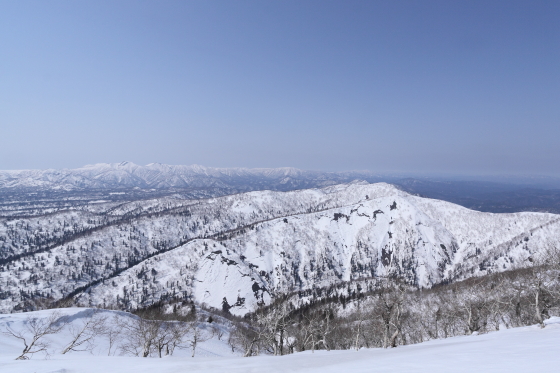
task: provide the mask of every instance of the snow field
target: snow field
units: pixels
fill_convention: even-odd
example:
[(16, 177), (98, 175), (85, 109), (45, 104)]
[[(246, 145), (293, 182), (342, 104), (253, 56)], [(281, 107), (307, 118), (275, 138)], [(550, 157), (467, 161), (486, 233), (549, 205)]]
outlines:
[[(560, 318), (551, 318), (544, 329), (534, 326), (511, 329), (480, 335), (463, 336), (425, 342), (420, 344), (404, 346), (393, 349), (368, 349), (340, 351), (308, 351), (280, 357), (266, 356), (243, 358), (232, 354), (224, 335), (221, 342), (215, 338), (200, 345), (194, 358), (190, 358), (190, 351), (179, 351), (171, 357), (161, 358), (147, 358), (120, 356), (106, 356), (102, 343), (98, 352), (73, 352), (66, 355), (53, 353), (48, 360), (38, 355), (27, 361), (14, 361), (21, 348), (18, 342), (0, 334), (0, 372), (21, 373), (55, 373), (92, 372), (147, 373), (160, 372), (164, 373), (197, 372), (213, 373), (224, 372), (253, 372), (257, 373), (294, 372), (322, 373), (339, 372), (382, 372), (405, 373), (425, 372), (434, 373), (459, 373), (474, 372), (497, 373), (557, 372), (560, 367), (560, 355), (557, 350), (560, 340)], [(47, 317), (51, 311), (40, 311), (32, 313), (0, 315), (0, 327), (10, 323), (15, 327), (29, 316)], [(52, 339), (53, 347), (62, 346), (65, 336), (61, 333)], [(84, 309), (64, 309), (66, 315), (75, 315)], [(129, 317), (122, 313), (118, 313), (123, 317)]]

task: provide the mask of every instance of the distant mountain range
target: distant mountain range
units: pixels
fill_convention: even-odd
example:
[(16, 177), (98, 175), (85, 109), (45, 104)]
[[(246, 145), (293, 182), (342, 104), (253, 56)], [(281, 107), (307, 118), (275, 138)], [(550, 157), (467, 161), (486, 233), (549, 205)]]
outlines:
[(195, 165), (188, 166), (180, 165), (168, 165), (157, 163), (152, 163), (145, 166), (140, 166), (130, 162), (111, 164), (102, 163), (75, 169), (53, 170), (38, 170), (0, 171), (0, 188), (69, 190), (133, 188), (149, 189), (222, 188), (253, 190), (263, 189), (282, 190), (301, 189), (311, 187), (332, 185), (357, 179), (363, 179), (371, 182), (382, 180), (383, 176), (368, 172), (344, 172), (336, 173), (309, 171), (305, 171), (293, 168), (214, 168)]
[[(143, 166), (128, 162), (110, 164), (102, 163), (74, 169), (24, 170), (0, 171), (0, 215), (28, 209), (31, 201), (41, 201), (43, 208), (64, 208), (79, 202), (98, 200), (127, 201), (165, 196), (179, 193), (186, 198), (205, 198), (259, 190), (285, 191), (312, 188), (319, 188), (359, 180), (371, 183), (382, 182), (390, 183), (409, 193), (448, 201), (476, 210), (490, 212), (508, 212), (531, 211), (560, 213), (560, 180), (552, 178), (539, 178), (527, 179), (497, 178), (491, 181), (486, 180), (426, 177), (407, 177), (403, 175), (388, 175), (365, 171), (333, 172), (306, 171), (293, 168), (214, 168), (195, 165), (188, 166), (153, 163)], [(34, 203), (36, 213), (39, 205)]]

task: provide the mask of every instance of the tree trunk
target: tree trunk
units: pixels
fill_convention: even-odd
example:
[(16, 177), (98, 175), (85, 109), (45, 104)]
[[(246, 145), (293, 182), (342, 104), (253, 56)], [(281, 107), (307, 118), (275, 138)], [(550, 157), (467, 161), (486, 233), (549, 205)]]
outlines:
[(395, 348), (396, 346), (396, 340), (399, 333), (399, 331), (397, 328), (391, 337), (390, 342), (391, 343), (389, 343), (392, 348)]
[(142, 357), (147, 357), (149, 355), (150, 349), (150, 343), (145, 343), (144, 346), (143, 350)]
[(193, 349), (191, 358), (195, 356), (195, 352), (197, 343), (197, 338), (195, 334), (193, 341), (192, 346)]
[(252, 352), (253, 346), (255, 342), (254, 340), (252, 341), (251, 342), (244, 355), (244, 357), (248, 357), (252, 355)]
[(356, 335), (355, 348), (358, 352), (359, 348), (359, 338), (361, 330), (361, 320), (360, 323), (358, 325), (358, 329)]
[(540, 301), (539, 297), (540, 293), (540, 289), (537, 289), (535, 296), (535, 315), (539, 324), (541, 328), (544, 328), (545, 326), (544, 322), (540, 308)]
[(389, 340), (390, 327), (389, 323), (386, 323), (385, 327), (384, 336), (384, 341), (383, 348), (388, 348), (389, 342), (388, 344)]
[(312, 353), (314, 353), (315, 347), (315, 338), (313, 333), (312, 338)]

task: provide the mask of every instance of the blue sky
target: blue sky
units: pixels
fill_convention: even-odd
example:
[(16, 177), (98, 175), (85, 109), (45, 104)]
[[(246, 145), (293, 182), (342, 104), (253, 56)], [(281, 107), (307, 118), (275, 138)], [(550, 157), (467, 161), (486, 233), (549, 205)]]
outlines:
[(383, 172), (478, 174), (560, 174), (560, 1), (92, 1), (0, 1), (0, 169), (43, 168), (71, 168), (92, 163), (130, 161), (137, 163), (198, 164), (221, 167), (294, 167), (319, 170), (345, 170), (366, 169)]

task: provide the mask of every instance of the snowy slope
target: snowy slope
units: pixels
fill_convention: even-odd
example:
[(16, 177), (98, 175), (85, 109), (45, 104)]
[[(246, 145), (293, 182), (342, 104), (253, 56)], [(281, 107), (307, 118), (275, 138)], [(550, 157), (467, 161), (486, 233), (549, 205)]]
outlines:
[(259, 302), (267, 303), (277, 294), (310, 289), (327, 288), (347, 281), (383, 276), (398, 276), (419, 287), (429, 287), (445, 280), (453, 280), (500, 271), (528, 264), (527, 260), (541, 250), (560, 245), (560, 215), (539, 213), (492, 214), (473, 211), (450, 203), (412, 196), (388, 184), (353, 183), (322, 188), (288, 192), (261, 191), (196, 201), (168, 197), (117, 205), (95, 206), (95, 212), (88, 209), (29, 218), (0, 219), (0, 239), (2, 246), (0, 268), (0, 309), (4, 312), (33, 308), (37, 297), (63, 298), (72, 294), (82, 306), (116, 307), (127, 310), (146, 306), (162, 300), (192, 300), (220, 309), (225, 305), (232, 313), (241, 315), (254, 309)]
[[(440, 373), (465, 373), (476, 372), (495, 373), (556, 372), (560, 364), (560, 357), (557, 352), (557, 347), (560, 342), (560, 318), (551, 318), (544, 329), (535, 326), (512, 329), (480, 335), (464, 336), (432, 341), (390, 349), (363, 349), (359, 350), (303, 352), (285, 356), (261, 356), (246, 358), (229, 356), (216, 340), (204, 347), (208, 353), (192, 358), (179, 355), (161, 359), (117, 356), (91, 355), (86, 353), (54, 354), (46, 361), (39, 355), (28, 361), (13, 361), (19, 351), (14, 342), (0, 335), (0, 371), (17, 373), (78, 372), (95, 372), (106, 371), (139, 373), (146, 372), (203, 372), (207, 373), (220, 372), (319, 372), (323, 373), (347, 371), (355, 373), (366, 372), (384, 372), (407, 373), (421, 372)], [(0, 315), (0, 324), (22, 317), (18, 315)], [(62, 336), (54, 347), (62, 345)]]
[[(146, 274), (152, 267), (159, 273), (165, 273), (166, 284), (174, 282), (173, 291), (189, 290), (195, 300), (220, 309), (225, 296), (233, 314), (242, 314), (252, 310), (259, 301), (267, 302), (269, 295), (304, 289), (325, 287), (345, 281), (363, 278), (393, 275), (400, 276), (421, 287), (428, 287), (447, 279), (460, 279), (473, 275), (508, 269), (515, 265), (523, 265), (528, 257), (538, 250), (557, 245), (560, 237), (560, 224), (556, 215), (529, 213), (498, 215), (479, 213), (452, 204), (412, 197), (387, 185), (354, 185), (346, 188), (365, 197), (360, 202), (343, 207), (279, 218), (260, 223), (243, 233), (224, 240), (195, 240), (176, 250), (155, 257), (117, 277), (114, 284), (99, 285), (83, 296), (84, 305), (106, 303), (116, 288), (119, 294), (125, 286), (137, 289), (146, 289), (137, 279), (141, 267)], [(464, 223), (454, 225), (444, 217), (455, 215)], [(147, 285), (158, 296), (163, 291)], [(174, 268), (169, 268), (169, 263), (174, 263)], [(428, 209), (425, 204), (437, 208)]]
[[(49, 343), (47, 354), (62, 357), (72, 356), (87, 357), (92, 355), (101, 356), (116, 356), (124, 354), (119, 347), (126, 342), (125, 332), (111, 346), (107, 335), (99, 334), (93, 339), (92, 350), (82, 351), (87, 345), (83, 345), (65, 355), (60, 354), (73, 338), (72, 329), (79, 330), (91, 316), (93, 312), (97, 312), (96, 317), (105, 318), (105, 326), (114, 330), (122, 328), (122, 324), (138, 318), (136, 316), (125, 312), (86, 308), (63, 308), (60, 309), (11, 314), (0, 314), (0, 331), (5, 331), (6, 326), (17, 332), (22, 331), (28, 336), (30, 335), (24, 328), (29, 319), (46, 319), (55, 312), (58, 318), (67, 318), (68, 322), (60, 332), (46, 336), (45, 340)], [(229, 334), (229, 324), (198, 322), (203, 337), (201, 342), (196, 346), (195, 357), (224, 357), (239, 356), (233, 352), (227, 342)], [(21, 354), (23, 347), (22, 341), (0, 333), (0, 359), (9, 356), (13, 359)], [(192, 357), (192, 350), (188, 347), (174, 350), (174, 356)], [(46, 354), (41, 352), (31, 357), (35, 359), (44, 359)], [(223, 333), (219, 339), (215, 331), (220, 329)], [(184, 338), (188, 340), (189, 334)]]

